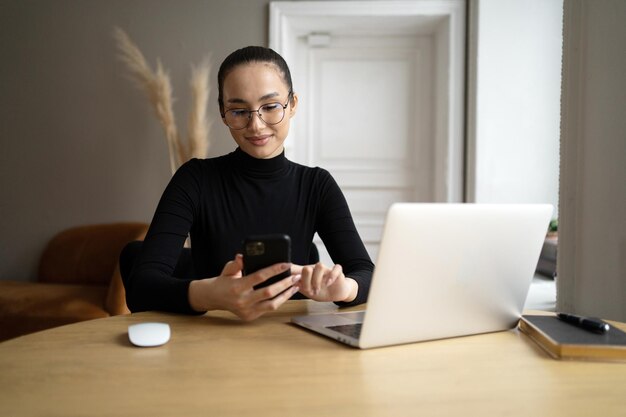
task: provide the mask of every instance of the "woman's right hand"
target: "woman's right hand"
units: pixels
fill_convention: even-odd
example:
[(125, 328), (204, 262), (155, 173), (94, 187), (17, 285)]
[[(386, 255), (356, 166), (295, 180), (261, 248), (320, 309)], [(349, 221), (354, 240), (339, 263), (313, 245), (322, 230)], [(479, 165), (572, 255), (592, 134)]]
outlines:
[(233, 261), (229, 261), (224, 267), (220, 276), (191, 282), (189, 288), (189, 301), (192, 308), (197, 311), (204, 311), (221, 309), (230, 311), (245, 321), (251, 321), (270, 311), (274, 311), (299, 290), (298, 282), (301, 275), (291, 275), (269, 286), (254, 290), (254, 287), (270, 278), (291, 268), (289, 263), (276, 264), (259, 270), (246, 276), (242, 276), (243, 264), (243, 257), (239, 253)]

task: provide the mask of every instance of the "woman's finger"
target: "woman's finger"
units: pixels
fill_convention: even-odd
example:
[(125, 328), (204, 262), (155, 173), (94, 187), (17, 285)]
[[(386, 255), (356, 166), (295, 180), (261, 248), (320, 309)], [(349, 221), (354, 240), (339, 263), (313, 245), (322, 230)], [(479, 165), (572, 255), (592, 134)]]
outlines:
[(341, 265), (335, 264), (333, 268), (329, 274), (327, 275), (326, 282), (324, 283), (326, 287), (329, 287), (333, 285), (339, 277), (340, 278), (343, 274), (343, 273)]
[(268, 279), (284, 272), (290, 270), (291, 264), (289, 263), (278, 263), (265, 268), (263, 268), (255, 272), (244, 277), (251, 288), (266, 281)]
[(301, 279), (301, 275), (292, 275), (266, 287), (255, 290), (253, 294), (252, 300), (254, 303), (259, 302), (266, 300), (273, 299), (273, 298), (289, 289), (291, 287), (297, 284)]
[(311, 279), (313, 271), (313, 266), (304, 266), (301, 271), (301, 279), (299, 283), (300, 291), (306, 295), (310, 298), (311, 290)]
[(322, 284), (325, 274), (327, 270), (322, 263), (316, 263), (311, 280), (311, 285), (313, 294), (317, 294), (321, 290)]
[(292, 287), (271, 299), (261, 302), (260, 305), (262, 307), (261, 311), (262, 311), (261, 315), (267, 312), (276, 310), (283, 304), (293, 296), (299, 289), (298, 285), (293, 285)]
[(222, 276), (230, 276), (239, 277), (241, 276), (241, 272), (243, 268), (242, 256), (239, 254), (237, 254), (234, 260), (227, 262), (224, 267), (222, 271)]

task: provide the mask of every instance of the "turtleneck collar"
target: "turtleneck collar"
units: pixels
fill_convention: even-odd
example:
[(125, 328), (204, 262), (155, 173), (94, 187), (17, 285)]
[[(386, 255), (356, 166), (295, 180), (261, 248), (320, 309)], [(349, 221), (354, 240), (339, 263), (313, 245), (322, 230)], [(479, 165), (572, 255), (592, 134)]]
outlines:
[(275, 157), (267, 159), (260, 159), (252, 157), (238, 147), (231, 155), (234, 163), (239, 171), (247, 175), (258, 177), (269, 177), (282, 174), (287, 169), (289, 161), (286, 159), (284, 151)]

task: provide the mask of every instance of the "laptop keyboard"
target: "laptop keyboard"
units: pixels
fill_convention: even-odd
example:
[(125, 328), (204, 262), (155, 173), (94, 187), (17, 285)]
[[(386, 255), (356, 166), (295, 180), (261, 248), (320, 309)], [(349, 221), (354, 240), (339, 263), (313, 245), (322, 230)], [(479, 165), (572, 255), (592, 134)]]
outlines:
[(328, 326), (327, 328), (338, 332), (351, 337), (355, 338), (359, 338), (361, 331), (362, 327), (362, 323), (355, 323), (353, 324), (344, 325)]

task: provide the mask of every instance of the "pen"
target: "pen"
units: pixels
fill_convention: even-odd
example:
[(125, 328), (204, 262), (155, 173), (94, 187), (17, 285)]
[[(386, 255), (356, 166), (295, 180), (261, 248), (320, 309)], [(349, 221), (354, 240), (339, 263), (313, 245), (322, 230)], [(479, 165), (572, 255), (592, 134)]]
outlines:
[(603, 333), (607, 332), (611, 328), (608, 324), (598, 319), (579, 316), (571, 314), (563, 313), (557, 313), (557, 317), (561, 320), (568, 323), (572, 324), (583, 329), (597, 333)]

